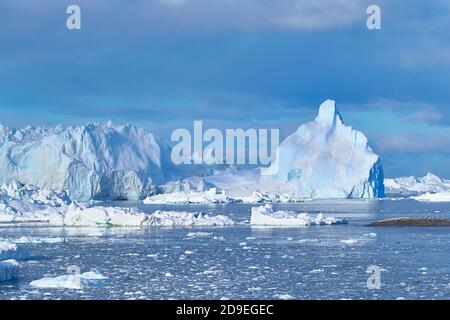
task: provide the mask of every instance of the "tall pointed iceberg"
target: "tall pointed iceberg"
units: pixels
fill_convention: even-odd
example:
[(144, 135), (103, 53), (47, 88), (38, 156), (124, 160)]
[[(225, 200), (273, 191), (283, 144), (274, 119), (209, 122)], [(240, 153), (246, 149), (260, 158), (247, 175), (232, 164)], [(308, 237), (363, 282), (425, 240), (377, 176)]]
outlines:
[(297, 197), (324, 198), (372, 198), (384, 196), (383, 172), (379, 157), (373, 151), (368, 144), (366, 136), (362, 133), (344, 124), (342, 117), (337, 109), (334, 101), (328, 100), (321, 105), (317, 116), (315, 120), (302, 125), (281, 143), (276, 155), (276, 159), (270, 167), (262, 170), (261, 184), (268, 186), (273, 185), (278, 191), (291, 193)]
[(291, 198), (322, 198), (326, 199), (337, 198), (371, 198), (384, 197), (383, 171), (379, 157), (370, 147), (364, 134), (345, 125), (341, 116), (337, 109), (334, 101), (328, 100), (321, 105), (317, 116), (315, 120), (302, 125), (282, 142), (277, 150), (276, 156), (270, 167), (226, 173), (205, 178), (208, 182), (234, 196), (249, 196), (257, 190), (287, 195)]

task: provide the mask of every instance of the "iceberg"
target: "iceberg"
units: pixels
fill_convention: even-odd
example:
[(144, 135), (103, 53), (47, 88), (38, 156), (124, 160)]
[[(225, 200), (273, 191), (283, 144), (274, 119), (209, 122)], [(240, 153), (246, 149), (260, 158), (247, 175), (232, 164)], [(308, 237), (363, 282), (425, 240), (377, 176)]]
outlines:
[(155, 212), (149, 216), (147, 223), (148, 226), (160, 226), (173, 227), (188, 226), (192, 227), (201, 226), (231, 226), (235, 224), (233, 220), (227, 217), (222, 215), (210, 216), (206, 214), (202, 213), (183, 212), (167, 211), (160, 211)]
[[(40, 201), (36, 203), (36, 200), (29, 197), (29, 193), (14, 192), (10, 193), (11, 197), (3, 193), (0, 188), (0, 222), (16, 223), (21, 222), (41, 222), (56, 226), (75, 226), (79, 227), (106, 226), (144, 227), (153, 226), (220, 226), (233, 225), (234, 221), (222, 215), (212, 216), (198, 212), (157, 211), (152, 213), (145, 213), (133, 208), (127, 208), (78, 203), (66, 197), (65, 193), (60, 194), (50, 190), (45, 191), (45, 194), (55, 194), (55, 198), (45, 202)], [(12, 252), (19, 251), (14, 243), (0, 243), (0, 255), (2, 259), (12, 258), (19, 259), (18, 255), (12, 255)], [(208, 201), (223, 202), (231, 200), (223, 193), (213, 189), (205, 193)], [(61, 238), (47, 239), (19, 238), (15, 243), (53, 243), (65, 241)], [(36, 187), (25, 185), (20, 189), (33, 190), (33, 194), (42, 194), (41, 190)]]
[(57, 190), (66, 190), (72, 199), (111, 198), (138, 198), (143, 194), (149, 193), (155, 186), (165, 181), (161, 160), (161, 149), (153, 135), (139, 128), (129, 125), (115, 125), (110, 122), (105, 124), (89, 124), (81, 126), (64, 128), (59, 126), (53, 128), (33, 127), (28, 127), (18, 130), (5, 127), (0, 131), (0, 182), (7, 182), (12, 178), (29, 185)]
[(29, 256), (27, 250), (21, 247), (16, 244), (9, 242), (2, 242), (4, 241), (0, 242), (0, 261), (3, 260), (8, 260), (12, 259), (17, 260), (23, 260), (28, 258)]
[(291, 211), (274, 211), (272, 205), (268, 204), (258, 207), (252, 207), (250, 223), (253, 226), (269, 226), (292, 227), (298, 227), (320, 225), (324, 225), (347, 224), (349, 220), (331, 217), (325, 217), (320, 213), (314, 218), (307, 213), (298, 213)]
[(448, 191), (450, 192), (450, 180), (443, 179), (431, 173), (427, 173), (425, 176), (421, 177), (410, 176), (391, 179), (386, 178), (385, 181), (386, 195), (390, 197), (403, 197), (418, 196), (427, 193), (438, 193)]
[(14, 280), (18, 279), (18, 274), (20, 266), (20, 264), (15, 260), (11, 259), (3, 261), (0, 261), (0, 282), (2, 282)]
[(281, 143), (276, 153), (275, 159), (269, 167), (221, 173), (217, 175), (203, 177), (206, 181), (221, 189), (226, 190), (229, 195), (235, 197), (249, 197), (257, 190), (286, 195), (288, 199), (300, 200), (322, 198), (326, 199), (337, 198), (371, 198), (384, 197), (384, 175), (379, 156), (375, 154), (368, 144), (368, 140), (364, 134), (345, 125), (334, 101), (328, 99), (320, 106), (318, 114), (315, 120), (302, 125)]
[(30, 282), (30, 286), (40, 288), (60, 288), (73, 289), (80, 290), (87, 287), (100, 286), (104, 285), (108, 277), (104, 276), (97, 272), (92, 271), (79, 274), (70, 274), (54, 277), (45, 277), (41, 279)]
[(212, 188), (207, 191), (199, 192), (176, 192), (164, 194), (160, 194), (148, 197), (143, 200), (144, 204), (199, 204), (222, 203), (229, 203), (238, 202), (238, 201), (228, 196), (224, 190), (220, 192), (215, 188)]
[(0, 282), (14, 280), (18, 278), (18, 274), (20, 265), (16, 260), (21, 260), (28, 259), (29, 257), (27, 250), (12, 243), (8, 242), (0, 241)]
[[(5, 190), (4, 194), (11, 198), (17, 198), (16, 191), (26, 185), (33, 185), (40, 189), (40, 194), (33, 194), (34, 190), (22, 190), (34, 204), (64, 205), (67, 200), (62, 192), (51, 193), (50, 190), (65, 190), (67, 196), (74, 200), (107, 199), (141, 199), (156, 194), (206, 192), (213, 188), (226, 191), (228, 196), (246, 202), (286, 202), (314, 198), (372, 198), (384, 196), (383, 171), (379, 157), (372, 151), (364, 134), (345, 125), (334, 101), (328, 99), (320, 107), (315, 120), (302, 125), (282, 142), (277, 151), (273, 163), (268, 167), (242, 170), (228, 165), (176, 165), (170, 160), (171, 148), (143, 129), (130, 125), (117, 125), (110, 122), (103, 124), (92, 123), (75, 127), (27, 127), (19, 130), (0, 125), (0, 182), (12, 185), (12, 190)], [(0, 202), (0, 209), (5, 212), (12, 207)], [(211, 200), (200, 194), (200, 199), (194, 199), (195, 203)], [(190, 202), (195, 195), (175, 202)], [(268, 194), (254, 195), (259, 189)], [(152, 199), (162, 203), (166, 199)], [(182, 193), (172, 197), (183, 198)], [(6, 214), (1, 219), (9, 219)]]

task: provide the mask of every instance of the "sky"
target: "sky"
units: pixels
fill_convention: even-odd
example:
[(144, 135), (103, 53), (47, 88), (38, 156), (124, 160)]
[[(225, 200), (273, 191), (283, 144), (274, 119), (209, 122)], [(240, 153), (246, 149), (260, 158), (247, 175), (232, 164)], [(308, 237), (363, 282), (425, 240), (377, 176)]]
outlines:
[[(335, 100), (345, 122), (366, 134), (370, 145), (381, 158), (386, 176), (423, 175), (430, 171), (443, 177), (450, 178), (450, 51), (450, 2), (445, 0), (215, 0), (35, 0), (1, 0), (0, 5), (0, 123), (21, 127), (28, 125), (77, 125), (89, 122), (124, 122), (143, 127), (168, 141), (171, 131), (177, 128), (192, 128), (194, 120), (203, 120), (205, 127), (226, 128), (280, 128), (282, 138), (292, 132), (301, 124), (314, 119), (320, 104), (327, 99)], [(66, 9), (71, 3), (81, 7), (81, 30), (68, 30), (66, 26)], [(366, 8), (374, 3), (381, 8), (381, 30), (368, 30)]]

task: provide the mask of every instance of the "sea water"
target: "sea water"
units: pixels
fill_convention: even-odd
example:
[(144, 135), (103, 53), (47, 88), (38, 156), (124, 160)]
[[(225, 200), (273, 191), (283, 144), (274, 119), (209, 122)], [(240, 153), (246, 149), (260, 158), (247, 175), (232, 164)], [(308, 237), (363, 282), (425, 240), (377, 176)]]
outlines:
[[(34, 224), (4, 225), (0, 228), (0, 239), (17, 239), (24, 236), (36, 239), (65, 238), (66, 242), (21, 244), (29, 251), (31, 258), (22, 262), (19, 280), (0, 284), (0, 299), (450, 299), (450, 227), (367, 227), (371, 221), (395, 217), (419, 217), (428, 216), (450, 218), (450, 203), (429, 203), (406, 200), (351, 200), (345, 201), (315, 201), (300, 203), (275, 205), (275, 209), (286, 209), (313, 214), (322, 212), (327, 216), (349, 218), (349, 225), (319, 226), (292, 228), (256, 228), (249, 225), (251, 204), (156, 206), (130, 202), (104, 203), (109, 205), (137, 207), (146, 212), (152, 212), (158, 209), (188, 211), (227, 215), (238, 223), (233, 227), (164, 228), (96, 228), (65, 228)], [(96, 271), (109, 278), (102, 286), (85, 287), (81, 290), (33, 288), (28, 283), (43, 277), (64, 275), (75, 267), (83, 272)], [(371, 289), (367, 280), (372, 274), (367, 272), (370, 265), (380, 269), (380, 289)]]

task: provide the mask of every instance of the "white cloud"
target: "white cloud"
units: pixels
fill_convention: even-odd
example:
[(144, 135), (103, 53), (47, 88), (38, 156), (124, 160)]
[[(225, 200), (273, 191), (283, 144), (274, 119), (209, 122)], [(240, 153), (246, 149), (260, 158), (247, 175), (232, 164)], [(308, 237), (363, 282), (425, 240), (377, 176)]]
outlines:
[(438, 134), (437, 133), (427, 135), (411, 134), (402, 134), (386, 136), (382, 138), (378, 141), (378, 145), (383, 152), (396, 152), (400, 153), (421, 152), (427, 152), (444, 151), (448, 152), (450, 149), (450, 132), (445, 132)]
[[(198, 31), (220, 30), (225, 29), (245, 31), (258, 30), (302, 30), (333, 29), (347, 26), (359, 21), (365, 26), (366, 10), (371, 1), (367, 0), (161, 0), (131, 1), (127, 2), (106, 0), (78, 0), (77, 3), (87, 16), (103, 19), (112, 15), (110, 20), (119, 23), (123, 20), (137, 22), (148, 32), (153, 32), (159, 28), (168, 29), (179, 28)], [(58, 1), (50, 0), (40, 0), (39, 5), (33, 4), (25, 0), (3, 0), (0, 9), (4, 6), (9, 10), (28, 15), (55, 14), (65, 5)]]
[(364, 17), (368, 1), (363, 0), (246, 0), (159, 0), (159, 2), (173, 8), (174, 4), (178, 4), (178, 12), (171, 11), (167, 12), (162, 8), (161, 13), (174, 23), (192, 27), (215, 27), (250, 30), (259, 29), (287, 29), (300, 30), (323, 29), (347, 26)]

